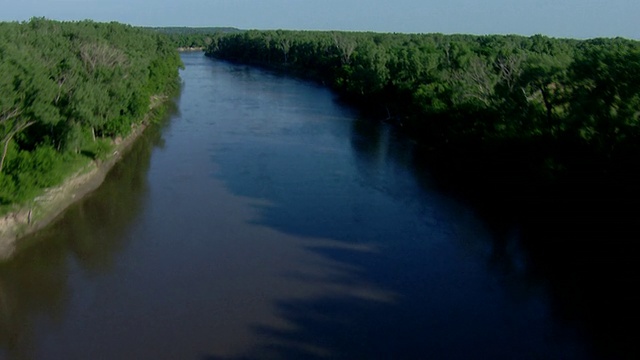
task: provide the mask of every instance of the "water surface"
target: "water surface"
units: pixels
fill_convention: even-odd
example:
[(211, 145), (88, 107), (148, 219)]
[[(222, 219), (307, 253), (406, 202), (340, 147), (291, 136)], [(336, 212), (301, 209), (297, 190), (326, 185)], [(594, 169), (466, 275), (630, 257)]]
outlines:
[(338, 102), (326, 88), (242, 66), (209, 60), (200, 53), (184, 53), (183, 92), (177, 100), (177, 110), (164, 125), (150, 129), (110, 174), (100, 189), (69, 209), (58, 222), (25, 241), (23, 248), (12, 261), (0, 264), (0, 357), (11, 359), (166, 359), (314, 358), (569, 359), (592, 358), (590, 341), (574, 322), (563, 320), (552, 303), (547, 280), (529, 276), (530, 261), (518, 246), (518, 228), (508, 226), (497, 243), (494, 231), (472, 208), (441, 193), (414, 154), (414, 144), (387, 126), (359, 118), (356, 112)]

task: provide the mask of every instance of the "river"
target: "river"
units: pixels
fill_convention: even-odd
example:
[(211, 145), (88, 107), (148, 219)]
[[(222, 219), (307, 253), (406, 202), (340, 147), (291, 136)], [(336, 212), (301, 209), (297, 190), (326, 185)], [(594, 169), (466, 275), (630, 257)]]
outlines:
[(256, 358), (313, 359), (582, 359), (600, 356), (590, 332), (558, 306), (549, 278), (532, 275), (530, 256), (520, 247), (518, 226), (505, 226), (497, 242), (494, 227), (472, 206), (439, 190), (428, 170), (415, 157), (415, 145), (387, 125), (364, 119), (321, 86), (248, 67), (211, 60), (198, 53), (184, 53), (183, 89), (169, 118), (148, 130), (113, 170), (99, 189), (68, 209), (58, 221), (23, 241), (16, 257), (0, 265), (0, 359), (233, 359)]

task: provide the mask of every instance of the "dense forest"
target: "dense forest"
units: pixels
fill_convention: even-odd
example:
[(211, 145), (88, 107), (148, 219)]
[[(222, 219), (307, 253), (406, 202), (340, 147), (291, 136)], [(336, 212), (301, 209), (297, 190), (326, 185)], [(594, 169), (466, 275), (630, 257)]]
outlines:
[(630, 175), (638, 172), (640, 104), (640, 42), (620, 38), (583, 40), (557, 39), (538, 35), (530, 37), (493, 35), (489, 36), (427, 34), (396, 34), (300, 31), (251, 31), (215, 36), (206, 50), (207, 55), (222, 59), (262, 66), (320, 81), (332, 87), (344, 97), (382, 119), (397, 124), (418, 140), (441, 165), (456, 173), (473, 174), (474, 181), (483, 177), (487, 182), (516, 183), (527, 182), (541, 186), (547, 184), (586, 178), (627, 183)]
[(578, 179), (613, 182), (625, 191), (631, 189), (640, 171), (637, 161), (640, 113), (640, 43), (622, 38), (582, 40), (558, 39), (541, 36), (493, 36), (295, 31), (242, 31), (232, 28), (137, 28), (116, 23), (58, 22), (35, 18), (25, 23), (0, 23), (0, 206), (30, 199), (40, 189), (60, 181), (73, 167), (68, 164), (104, 155), (113, 139), (126, 134), (148, 111), (152, 95), (176, 90), (179, 59), (175, 47), (206, 47), (208, 56), (257, 65), (320, 81), (374, 116), (395, 124), (418, 140), (428, 153), (428, 159), (454, 173), (473, 174), (474, 183), (518, 184), (523, 181), (538, 185), (565, 181), (571, 185)]
[(126, 136), (135, 125), (141, 123), (150, 110), (153, 102), (179, 89), (178, 68), (183, 65), (171, 40), (157, 32), (116, 23), (76, 22), (60, 22), (34, 18), (27, 22), (0, 22), (0, 213), (9, 210), (11, 204), (20, 203), (36, 196), (42, 189), (57, 184), (90, 160), (103, 158), (112, 147), (116, 138)]

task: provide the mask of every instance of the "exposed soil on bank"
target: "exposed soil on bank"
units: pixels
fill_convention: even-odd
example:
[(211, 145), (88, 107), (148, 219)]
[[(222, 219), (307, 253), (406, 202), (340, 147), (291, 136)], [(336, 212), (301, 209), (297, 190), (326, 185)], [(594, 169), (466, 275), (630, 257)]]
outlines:
[[(141, 124), (136, 126), (128, 136), (123, 139), (119, 138), (115, 140), (115, 147), (106, 160), (94, 160), (65, 180), (62, 184), (45, 190), (43, 194), (37, 197), (29, 204), (23, 204), (19, 209), (0, 216), (0, 261), (9, 258), (15, 252), (17, 243), (19, 239), (36, 231), (48, 225), (63, 213), (65, 209), (99, 187), (112, 167), (118, 162), (135, 141), (145, 130), (149, 121), (148, 116)], [(151, 110), (168, 99), (163, 96), (154, 96), (151, 101)]]

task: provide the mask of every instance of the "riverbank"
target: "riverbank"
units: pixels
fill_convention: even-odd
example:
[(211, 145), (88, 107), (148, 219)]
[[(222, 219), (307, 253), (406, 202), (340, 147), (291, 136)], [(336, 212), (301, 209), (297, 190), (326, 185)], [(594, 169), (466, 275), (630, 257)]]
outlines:
[(148, 126), (155, 109), (167, 102), (168, 96), (154, 96), (151, 101), (149, 113), (145, 117), (141, 123), (135, 126), (126, 138), (114, 140), (114, 147), (107, 158), (102, 160), (93, 160), (81, 168), (59, 185), (44, 190), (41, 195), (29, 202), (18, 206), (18, 209), (0, 216), (0, 261), (7, 259), (15, 252), (19, 239), (40, 230), (54, 221), (71, 205), (96, 189), (100, 186), (111, 169), (122, 157)]

